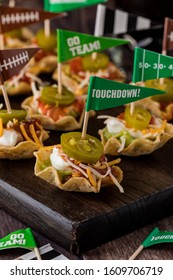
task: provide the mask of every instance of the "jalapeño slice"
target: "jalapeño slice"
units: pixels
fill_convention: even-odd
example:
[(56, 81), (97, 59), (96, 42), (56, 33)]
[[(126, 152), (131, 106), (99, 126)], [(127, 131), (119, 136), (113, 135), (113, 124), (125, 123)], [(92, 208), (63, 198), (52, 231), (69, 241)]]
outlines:
[(102, 53), (97, 53), (97, 55), (95, 59), (93, 59), (91, 54), (89, 55), (85, 55), (87, 56), (82, 57), (82, 65), (84, 70), (86, 71), (95, 72), (99, 70), (100, 69), (106, 68), (109, 62), (109, 58), (106, 54)]
[(100, 158), (103, 153), (103, 146), (101, 142), (96, 137), (86, 134), (85, 140), (81, 138), (82, 134), (81, 132), (68, 132), (70, 133), (65, 133), (61, 135), (61, 145), (63, 150), (68, 156), (73, 158), (84, 163), (88, 163), (95, 164)]
[(46, 36), (44, 30), (45, 29), (41, 29), (37, 32), (36, 36), (37, 42), (40, 47), (45, 51), (52, 51), (56, 48), (57, 44), (57, 42), (56, 33), (51, 32), (49, 36)]
[(128, 126), (135, 128), (137, 130), (141, 130), (146, 129), (149, 124), (151, 118), (151, 114), (148, 111), (141, 107), (136, 107), (135, 106), (134, 111), (131, 115), (130, 110), (130, 106), (127, 106), (125, 110), (125, 114), (124, 117), (126, 122)]
[(161, 103), (166, 104), (173, 102), (173, 80), (168, 78), (164, 78), (164, 80), (163, 84), (161, 84), (159, 79), (153, 80), (151, 80), (145, 81), (145, 86), (148, 87), (155, 88), (161, 90), (166, 91), (166, 94), (160, 95), (151, 96), (152, 99), (156, 101)]
[(22, 33), (21, 29), (15, 29), (10, 31), (9, 31), (5, 33), (4, 32), (5, 37), (9, 37), (13, 38), (17, 39), (15, 38), (22, 39)]
[(46, 104), (58, 106), (58, 105), (65, 106), (70, 105), (75, 99), (75, 97), (73, 93), (68, 90), (64, 87), (62, 89), (62, 95), (58, 94), (58, 88), (56, 87), (47, 86), (42, 89), (41, 94), (40, 100)]
[(13, 121), (11, 120), (16, 119), (20, 121), (25, 120), (25, 119), (27, 115), (26, 111), (22, 110), (12, 110), (11, 114), (10, 112), (9, 114), (6, 109), (2, 109), (1, 111), (0, 109), (0, 117), (2, 120), (3, 124), (5, 124), (9, 121)]

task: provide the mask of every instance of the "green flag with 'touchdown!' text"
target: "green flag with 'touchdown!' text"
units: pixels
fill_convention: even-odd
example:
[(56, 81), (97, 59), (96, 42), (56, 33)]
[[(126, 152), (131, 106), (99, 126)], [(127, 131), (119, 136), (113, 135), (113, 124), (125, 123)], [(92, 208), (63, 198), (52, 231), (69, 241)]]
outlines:
[(142, 244), (144, 247), (148, 247), (156, 244), (165, 243), (173, 242), (173, 232), (165, 231), (159, 231), (159, 229), (157, 228), (155, 228), (142, 243)]
[(93, 110), (101, 110), (115, 107), (130, 103), (139, 100), (153, 95), (164, 94), (165, 92), (160, 90), (132, 85), (117, 82), (109, 80), (94, 76), (93, 75), (90, 79), (90, 80), (87, 99), (86, 106), (86, 111)]

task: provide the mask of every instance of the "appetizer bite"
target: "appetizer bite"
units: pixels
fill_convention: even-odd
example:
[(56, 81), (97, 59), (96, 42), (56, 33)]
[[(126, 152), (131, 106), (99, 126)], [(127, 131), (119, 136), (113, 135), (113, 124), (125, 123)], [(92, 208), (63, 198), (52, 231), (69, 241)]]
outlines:
[(35, 175), (41, 178), (63, 190), (69, 191), (90, 192), (98, 193), (103, 186), (115, 185), (119, 188), (120, 192), (125, 192), (120, 184), (123, 177), (123, 172), (117, 165), (121, 159), (117, 159), (109, 163), (103, 153), (103, 146), (100, 141), (96, 138), (87, 134), (86, 135), (85, 139), (81, 139), (81, 132), (73, 132), (71, 133), (65, 133), (61, 135), (61, 144), (42, 148), (37, 152), (33, 153), (36, 157), (35, 171)]
[(15, 29), (8, 32), (4, 33), (4, 38), (5, 48), (20, 48), (24, 47), (29, 46), (32, 44), (32, 39), (34, 35), (32, 31), (26, 27), (22, 27), (22, 28)]
[(29, 71), (31, 74), (38, 75), (42, 73), (51, 74), (54, 72), (57, 66), (57, 49), (56, 51), (57, 41), (56, 34), (55, 32), (51, 32), (49, 36), (45, 36), (45, 34), (44, 29), (40, 29), (36, 34), (32, 42), (34, 45), (40, 47), (40, 51), (36, 53), (34, 57), (32, 59), (29, 64)]
[(145, 154), (149, 154), (161, 147), (170, 139), (173, 138), (173, 124), (168, 124), (166, 120), (161, 119), (152, 115), (145, 108), (135, 106), (133, 114), (130, 113), (130, 108), (131, 107), (127, 106), (124, 112), (116, 117), (106, 116), (101, 116), (97, 118), (103, 118), (107, 119), (103, 122), (107, 125), (103, 129), (99, 130), (99, 134), (101, 137), (101, 141), (104, 147), (104, 154), (116, 155), (139, 156)]
[[(31, 84), (34, 80), (36, 82), (41, 86), (45, 85), (44, 84), (42, 80), (38, 77), (33, 74), (29, 73), (28, 65), (27, 64), (19, 73), (19, 74), (12, 77), (9, 80), (5, 81), (4, 85), (6, 90), (7, 94), (11, 96), (15, 95), (28, 95), (32, 94)], [(2, 94), (2, 92), (0, 89), (0, 93)]]
[(36, 83), (32, 83), (33, 96), (26, 98), (22, 104), (22, 108), (25, 109), (30, 117), (36, 118), (40, 121), (44, 128), (54, 130), (60, 130), (64, 131), (73, 130), (81, 128), (82, 123), (83, 119), (85, 104), (85, 98), (81, 96), (77, 97), (70, 91), (67, 88), (63, 87), (62, 94), (59, 94), (57, 85), (41, 87), (40, 86), (37, 90)]
[(30, 119), (26, 117), (27, 113), (23, 110), (14, 110), (13, 109), (11, 113), (7, 113), (7, 110), (0, 110), (0, 158), (11, 159), (11, 160), (16, 159), (30, 158), (33, 157), (33, 152), (39, 149), (43, 145), (43, 141), (49, 137), (47, 132), (43, 129), (38, 120), (34, 119)]
[[(79, 56), (70, 60), (62, 65), (62, 69), (63, 73), (62, 78), (62, 82), (64, 85), (68, 82), (71, 85), (74, 92), (79, 95), (83, 94), (87, 94), (90, 76), (97, 76), (108, 79), (117, 81), (122, 82), (125, 80), (125, 73), (118, 68), (114, 63), (110, 61), (109, 57), (104, 53), (97, 53), (96, 58), (93, 59), (91, 54), (83, 56)], [(53, 79), (57, 80), (58, 76), (57, 73), (57, 69), (53, 75)]]
[(143, 85), (150, 88), (154, 88), (158, 89), (163, 90), (167, 93), (163, 95), (156, 95), (136, 102), (137, 105), (142, 106), (147, 109), (153, 114), (156, 116), (166, 120), (169, 121), (173, 120), (173, 80), (171, 79), (166, 78), (162, 79), (150, 80), (144, 82)]

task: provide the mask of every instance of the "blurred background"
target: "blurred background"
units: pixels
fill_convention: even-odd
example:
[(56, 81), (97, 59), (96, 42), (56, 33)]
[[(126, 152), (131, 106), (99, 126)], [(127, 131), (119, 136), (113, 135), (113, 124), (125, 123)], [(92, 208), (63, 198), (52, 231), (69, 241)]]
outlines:
[[(162, 53), (163, 31), (163, 26), (165, 17), (173, 18), (173, 1), (171, 0), (160, 1), (156, 0), (108, 0), (104, 5), (109, 8), (114, 9), (118, 8), (130, 13), (148, 18), (162, 25), (158, 28), (153, 30), (149, 30), (137, 31), (129, 33), (129, 34), (136, 42), (140, 42), (141, 40), (150, 38), (151, 42), (147, 44), (144, 48)], [(66, 17), (58, 19), (51, 20), (51, 29), (55, 30), (59, 28), (86, 33), (94, 35), (95, 19), (96, 17), (97, 5), (95, 5), (90, 7), (79, 9), (68, 12)], [(125, 67), (131, 71), (132, 61), (127, 60), (130, 51), (133, 55), (133, 48), (130, 48), (130, 46), (124, 46), (120, 48), (114, 48), (111, 52), (112, 58), (116, 64), (120, 67)], [(32, 8), (37, 9), (37, 8), (44, 9), (44, 0), (16, 0), (16, 7)], [(39, 24), (35, 24), (29, 27), (34, 31), (37, 31), (43, 23)], [(9, 1), (5, 0), (1, 0), (0, 3), (4, 5), (8, 5)], [(118, 35), (119, 38), (123, 37), (123, 35)], [(108, 34), (105, 36), (112, 36), (112, 34)], [(121, 52), (123, 48), (126, 52)]]

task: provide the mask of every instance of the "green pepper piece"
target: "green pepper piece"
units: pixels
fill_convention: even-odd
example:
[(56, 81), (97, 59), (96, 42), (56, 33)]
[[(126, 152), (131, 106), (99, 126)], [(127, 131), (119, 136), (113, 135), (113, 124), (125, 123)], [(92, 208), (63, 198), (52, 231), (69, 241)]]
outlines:
[(141, 130), (146, 129), (149, 124), (151, 118), (151, 114), (145, 109), (141, 107), (137, 107), (137, 105), (134, 109), (134, 111), (131, 115), (130, 110), (130, 106), (127, 106), (125, 110), (125, 112), (124, 117), (126, 122), (128, 126), (135, 128), (137, 130)]
[(85, 139), (81, 139), (82, 133), (80, 132), (68, 132), (70, 133), (65, 133), (61, 135), (61, 145), (63, 150), (68, 156), (73, 158), (84, 163), (88, 163), (95, 164), (100, 158), (103, 153), (103, 146), (99, 139), (93, 136), (91, 136), (87, 134), (86, 135)]
[(63, 183), (64, 182), (66, 177), (71, 175), (72, 173), (72, 171), (70, 170), (58, 170), (57, 172), (61, 182)]
[(47, 86), (42, 89), (41, 94), (40, 100), (46, 104), (58, 106), (58, 105), (65, 106), (70, 105), (75, 99), (75, 97), (73, 93), (68, 90), (64, 87), (62, 89), (62, 95), (58, 94), (58, 88), (56, 87)]
[(12, 110), (11, 114), (10, 112), (9, 114), (6, 109), (2, 109), (1, 111), (0, 109), (0, 117), (2, 120), (3, 124), (5, 124), (9, 121), (13, 121), (11, 120), (16, 119), (20, 121), (25, 120), (27, 115), (27, 112), (23, 110)]
[(96, 72), (100, 69), (102, 69), (106, 68), (109, 62), (109, 58), (106, 54), (102, 53), (97, 53), (97, 55), (95, 59), (92, 58), (92, 55), (87, 55), (83, 57), (82, 58), (82, 64), (83, 68), (85, 71)]

